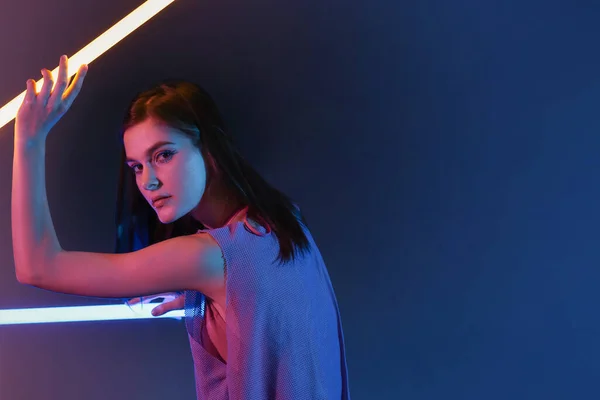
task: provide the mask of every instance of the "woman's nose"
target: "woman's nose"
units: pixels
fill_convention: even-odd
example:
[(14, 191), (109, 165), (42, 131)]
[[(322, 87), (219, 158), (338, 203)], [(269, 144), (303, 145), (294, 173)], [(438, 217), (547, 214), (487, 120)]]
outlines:
[(146, 168), (144, 172), (143, 179), (143, 186), (145, 190), (153, 190), (157, 189), (159, 185), (159, 181), (155, 174), (150, 168)]

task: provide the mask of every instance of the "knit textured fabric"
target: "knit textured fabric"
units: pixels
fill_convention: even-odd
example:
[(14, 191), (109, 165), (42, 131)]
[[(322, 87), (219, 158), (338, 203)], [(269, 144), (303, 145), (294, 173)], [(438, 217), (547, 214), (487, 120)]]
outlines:
[(222, 228), (201, 231), (210, 234), (220, 246), (225, 262), (226, 290), (226, 316), (222, 322), (226, 335), (227, 361), (207, 350), (206, 334), (203, 325), (207, 318), (216, 318), (209, 298), (197, 291), (185, 291), (185, 321), (193, 358), (198, 400), (293, 400), (350, 399), (343, 333), (337, 300), (323, 259), (309, 231), (305, 229), (311, 248), (304, 254), (298, 253), (295, 260), (283, 263), (278, 261), (279, 246), (275, 235), (267, 229), (253, 225), (246, 220), (240, 222), (230, 222)]

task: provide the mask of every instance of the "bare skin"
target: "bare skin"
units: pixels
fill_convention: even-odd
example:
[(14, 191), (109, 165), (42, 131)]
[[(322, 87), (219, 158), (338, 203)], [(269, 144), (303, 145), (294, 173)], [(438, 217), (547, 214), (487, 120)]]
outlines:
[(163, 293), (150, 296), (141, 297), (137, 297), (132, 299), (126, 303), (131, 306), (139, 303), (146, 304), (156, 304), (151, 302), (162, 297), (163, 301), (159, 305), (153, 308), (151, 312), (153, 316), (160, 316), (172, 311), (176, 310), (180, 310), (184, 308), (184, 296), (180, 294), (175, 292), (169, 293)]
[[(39, 93), (33, 80), (28, 80), (26, 94), (15, 121), (12, 198), (11, 206), (13, 250), (16, 276), (19, 282), (57, 292), (94, 297), (127, 298), (150, 296), (161, 293), (195, 290), (210, 295), (221, 291), (224, 279), (224, 265), (220, 249), (210, 235), (201, 233), (166, 240), (137, 251), (121, 254), (66, 251), (61, 246), (53, 225), (48, 204), (45, 185), (45, 142), (52, 128), (69, 109), (80, 91), (87, 72), (87, 66), (82, 66), (69, 86), (67, 70), (69, 61), (64, 55), (60, 60), (56, 86), (49, 70), (43, 70), (44, 83)], [(202, 203), (214, 204), (217, 200), (205, 198), (204, 189), (195, 192), (192, 198), (183, 190), (179, 192), (180, 197), (186, 197), (186, 207), (201, 207)], [(153, 169), (154, 164), (141, 159), (146, 149), (131, 147), (132, 157), (141, 162), (153, 173), (152, 179), (159, 177), (157, 169)], [(190, 149), (181, 159), (180, 163), (197, 160), (198, 156)], [(174, 215), (182, 214), (182, 209), (177, 209)], [(220, 216), (214, 223), (220, 223), (224, 216)], [(135, 138), (135, 144), (144, 143)]]

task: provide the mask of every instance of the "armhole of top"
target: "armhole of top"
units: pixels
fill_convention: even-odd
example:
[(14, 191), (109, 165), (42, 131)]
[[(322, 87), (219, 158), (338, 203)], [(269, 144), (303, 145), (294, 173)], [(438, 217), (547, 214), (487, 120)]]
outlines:
[(262, 225), (260, 221), (256, 221), (248, 218), (247, 213), (244, 217), (244, 228), (249, 232), (255, 235), (260, 236), (265, 236), (271, 233), (271, 227), (266, 223), (264, 221)]

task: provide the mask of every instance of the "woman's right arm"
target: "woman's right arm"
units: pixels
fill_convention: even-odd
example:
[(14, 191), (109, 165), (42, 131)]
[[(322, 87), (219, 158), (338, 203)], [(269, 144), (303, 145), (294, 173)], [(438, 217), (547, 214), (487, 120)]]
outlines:
[(11, 210), (14, 259), (17, 279), (22, 283), (58, 292), (87, 296), (120, 298), (141, 296), (186, 289), (210, 292), (212, 286), (224, 280), (224, 263), (219, 246), (209, 234), (198, 234), (170, 239), (134, 252), (119, 254), (67, 251), (62, 249), (53, 226), (47, 200), (45, 182), (45, 143), (47, 135), (55, 124), (69, 108), (80, 89), (87, 69), (84, 65), (68, 89), (67, 57), (61, 57), (58, 78), (54, 89), (50, 71), (44, 70), (44, 84), (37, 94), (32, 80), (28, 81), (25, 99), (18, 112), (15, 127), (15, 144)]

